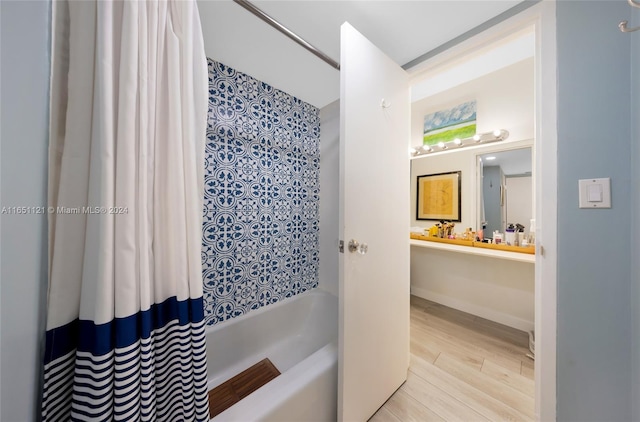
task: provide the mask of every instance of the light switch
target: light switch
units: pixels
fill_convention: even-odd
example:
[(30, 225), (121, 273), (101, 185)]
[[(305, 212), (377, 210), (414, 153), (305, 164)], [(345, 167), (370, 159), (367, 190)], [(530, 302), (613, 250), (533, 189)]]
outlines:
[(611, 208), (610, 185), (610, 178), (600, 178), (598, 179), (583, 179), (579, 180), (579, 208)]
[(589, 184), (587, 186), (588, 198), (588, 202), (602, 202), (602, 185), (600, 184)]

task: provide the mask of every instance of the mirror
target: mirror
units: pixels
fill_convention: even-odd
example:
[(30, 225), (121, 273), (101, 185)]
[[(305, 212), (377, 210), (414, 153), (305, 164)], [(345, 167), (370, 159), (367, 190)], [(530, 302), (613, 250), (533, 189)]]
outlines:
[(528, 234), (530, 227), (530, 221), (533, 217), (532, 148), (523, 148), (482, 154), (477, 156), (478, 170), (478, 190), (480, 194), (478, 200), (478, 227), (484, 227), (485, 237), (492, 237), (493, 231), (504, 232), (508, 224), (521, 224), (524, 228), (524, 232)]
[[(416, 208), (418, 204), (418, 177), (442, 173), (460, 172), (460, 207), (461, 215), (460, 222), (456, 222), (455, 233), (462, 233), (470, 227), (475, 232), (482, 227), (481, 222), (486, 220), (487, 208), (483, 206), (483, 202), (490, 206), (496, 202), (491, 202), (490, 193), (497, 192), (497, 205), (498, 215), (496, 224), (484, 230), (485, 237), (490, 238), (494, 230), (504, 233), (506, 223), (519, 223), (525, 226), (525, 233), (529, 233), (530, 220), (535, 217), (535, 176), (531, 178), (534, 151), (532, 138), (458, 149), (411, 158), (411, 204), (410, 227), (429, 228), (439, 221), (416, 219)], [(490, 179), (491, 167), (498, 167), (498, 176), (492, 183)], [(484, 181), (488, 182), (487, 197), (485, 201)], [(518, 187), (518, 183), (526, 182), (526, 187)], [(501, 203), (500, 186), (504, 186)], [(486, 181), (482, 173), (487, 168)], [(518, 193), (526, 198), (518, 199)], [(493, 156), (495, 159), (486, 159)], [(512, 192), (506, 196), (507, 191)]]

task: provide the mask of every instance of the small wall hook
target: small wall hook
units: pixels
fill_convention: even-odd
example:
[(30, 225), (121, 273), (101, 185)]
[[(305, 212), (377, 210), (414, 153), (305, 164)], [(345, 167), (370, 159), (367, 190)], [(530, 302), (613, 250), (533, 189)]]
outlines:
[(384, 99), (382, 99), (380, 104), (383, 109), (385, 108), (389, 108), (391, 105), (391, 103), (390, 103), (383, 98)]
[(640, 26), (633, 28), (627, 28), (628, 21), (625, 20), (621, 22), (618, 25), (621, 32), (626, 33), (634, 32), (640, 30)]
[[(634, 32), (640, 30), (640, 26), (633, 28), (627, 28), (628, 21), (624, 20), (619, 23), (619, 28), (621, 32), (626, 33)], [(640, 1), (638, 0), (628, 0), (629, 5), (633, 7), (640, 8)]]

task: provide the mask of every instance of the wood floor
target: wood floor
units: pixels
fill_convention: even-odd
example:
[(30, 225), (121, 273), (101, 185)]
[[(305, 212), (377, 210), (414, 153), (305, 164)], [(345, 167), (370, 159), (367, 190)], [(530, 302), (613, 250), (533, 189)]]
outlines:
[(526, 333), (413, 296), (411, 300), (411, 361), (407, 380), (369, 421), (374, 422), (481, 421), (525, 421), (534, 420), (534, 394), (533, 361), (525, 356), (528, 351), (528, 337)]

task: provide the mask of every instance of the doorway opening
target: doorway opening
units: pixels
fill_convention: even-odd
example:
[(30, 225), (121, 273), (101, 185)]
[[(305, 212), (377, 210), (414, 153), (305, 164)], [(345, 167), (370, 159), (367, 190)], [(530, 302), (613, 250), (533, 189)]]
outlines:
[[(532, 419), (555, 420), (555, 275), (556, 145), (555, 125), (555, 48), (552, 42), (555, 29), (553, 6), (540, 4), (408, 70), (412, 77), (412, 152), (422, 146), (425, 116), (469, 101), (477, 101), (477, 132), (505, 129), (511, 133), (506, 141), (484, 146), (445, 149), (433, 143), (429, 152), (420, 151), (411, 161), (411, 231), (421, 231), (439, 222), (419, 220), (417, 177), (462, 170), (459, 233), (469, 228), (475, 233), (486, 223), (486, 204), (482, 191), (483, 165), (491, 167), (489, 160), (479, 165), (483, 158), (506, 151), (530, 150), (530, 174), (521, 170), (506, 176), (521, 176), (522, 180), (506, 177), (504, 171), (496, 186), (501, 207), (506, 207), (507, 182), (513, 182), (511, 198), (523, 195), (523, 178), (530, 177), (530, 216), (521, 208), (511, 213), (520, 221), (510, 221), (503, 208), (501, 226), (494, 230), (504, 236), (509, 223), (521, 223), (533, 236), (526, 236), (527, 246), (535, 244), (535, 255), (522, 259), (420, 244), (413, 240), (411, 249), (412, 326), (411, 326), (412, 355), (423, 352), (432, 358), (431, 366), (424, 366), (424, 360), (416, 362), (423, 374), (440, 383), (440, 390), (456, 385), (473, 393), (485, 380), (492, 390), (483, 392), (493, 400), (504, 396), (504, 391), (515, 390), (512, 398), (506, 397), (507, 407)], [(505, 346), (510, 339), (519, 345), (505, 354), (474, 343), (480, 335), (490, 333), (488, 341)], [(466, 337), (457, 355), (451, 333), (459, 328)], [(429, 337), (446, 350), (445, 354), (426, 341)], [(397, 406), (406, 397), (397, 397), (386, 403)], [(477, 360), (479, 349), (493, 355)], [(485, 238), (493, 238), (494, 229), (483, 234)], [(535, 367), (526, 355), (535, 353)], [(520, 367), (512, 352), (520, 354)], [(446, 330), (440, 333), (430, 322)], [(469, 372), (476, 365), (477, 373)], [(458, 399), (464, 401), (464, 393)]]

